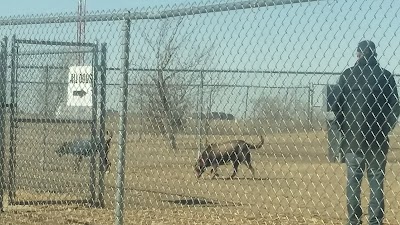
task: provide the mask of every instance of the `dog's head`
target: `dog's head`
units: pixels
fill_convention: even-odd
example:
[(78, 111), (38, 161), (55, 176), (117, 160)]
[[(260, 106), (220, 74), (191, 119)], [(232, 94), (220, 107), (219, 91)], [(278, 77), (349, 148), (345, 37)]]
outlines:
[(66, 154), (68, 149), (67, 150), (68, 146), (67, 147), (68, 143), (66, 142), (62, 142), (64, 143), (55, 150), (56, 154), (60, 157), (65, 154)]
[(194, 168), (196, 175), (197, 178), (200, 178), (203, 173), (205, 172), (206, 168), (205, 161), (200, 157), (196, 162), (194, 166)]

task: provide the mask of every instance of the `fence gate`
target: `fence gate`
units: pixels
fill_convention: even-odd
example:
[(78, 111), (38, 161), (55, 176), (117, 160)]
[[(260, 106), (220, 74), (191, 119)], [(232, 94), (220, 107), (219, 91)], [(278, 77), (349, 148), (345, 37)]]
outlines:
[[(76, 140), (86, 140), (93, 146), (96, 137), (104, 134), (105, 102), (105, 61), (105, 48), (99, 49), (98, 44), (86, 43), (43, 41), (18, 39), (13, 35), (10, 43), (11, 53), (9, 59), (10, 63), (10, 106), (10, 117), (8, 163), (8, 198), (9, 204), (50, 204), (71, 202), (80, 203), (98, 203), (96, 192), (100, 184), (99, 200), (102, 201), (102, 193), (104, 189), (104, 169), (101, 165), (101, 172), (97, 180), (96, 176), (99, 167), (96, 156), (100, 154), (84, 157), (78, 164), (78, 154), (86, 151), (77, 149), (73, 150), (67, 154), (63, 151), (58, 151), (64, 142)], [(101, 73), (101, 85), (98, 81), (98, 73)], [(99, 140), (104, 143), (104, 137)]]

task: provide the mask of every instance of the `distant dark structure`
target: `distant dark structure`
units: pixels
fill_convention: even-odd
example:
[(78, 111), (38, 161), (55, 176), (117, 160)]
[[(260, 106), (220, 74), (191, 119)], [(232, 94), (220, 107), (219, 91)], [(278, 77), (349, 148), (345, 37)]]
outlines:
[[(201, 117), (202, 119), (219, 120), (235, 120), (235, 118), (233, 114), (222, 112), (211, 112), (206, 114), (202, 113)], [(192, 118), (197, 119), (198, 117), (198, 113), (193, 113), (192, 116)]]

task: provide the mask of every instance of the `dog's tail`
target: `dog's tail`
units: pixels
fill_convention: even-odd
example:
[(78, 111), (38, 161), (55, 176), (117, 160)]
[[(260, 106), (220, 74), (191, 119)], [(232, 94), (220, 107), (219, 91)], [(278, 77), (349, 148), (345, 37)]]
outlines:
[(259, 138), (260, 138), (260, 142), (256, 145), (248, 144), (249, 149), (257, 149), (262, 147), (264, 143), (264, 139), (262, 135), (260, 135)]

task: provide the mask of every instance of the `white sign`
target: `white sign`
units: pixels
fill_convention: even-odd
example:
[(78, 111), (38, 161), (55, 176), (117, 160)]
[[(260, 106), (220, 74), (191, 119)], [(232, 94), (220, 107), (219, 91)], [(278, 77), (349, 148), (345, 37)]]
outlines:
[(92, 93), (93, 71), (93, 66), (72, 66), (69, 68), (68, 81), (68, 91), (67, 106), (92, 106)]

